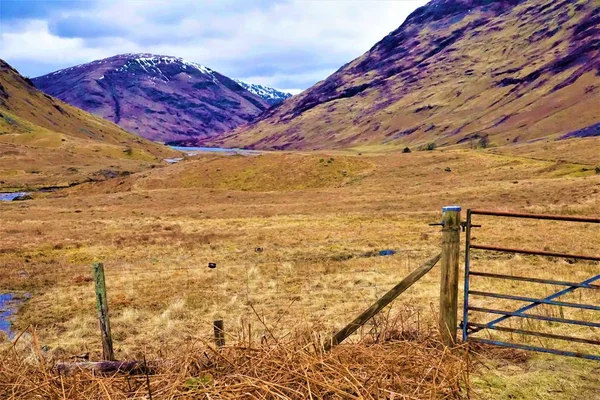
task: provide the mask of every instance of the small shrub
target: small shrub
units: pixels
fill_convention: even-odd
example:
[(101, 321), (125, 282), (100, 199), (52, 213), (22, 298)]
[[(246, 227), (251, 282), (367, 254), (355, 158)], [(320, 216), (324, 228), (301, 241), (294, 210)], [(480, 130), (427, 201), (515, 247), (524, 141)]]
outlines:
[(17, 125), (17, 122), (12, 118), (6, 115), (0, 114), (0, 118), (1, 117), (10, 125)]
[(487, 135), (483, 135), (478, 142), (478, 147), (485, 149), (486, 148), (489, 146), (489, 138)]
[(411, 149), (409, 147), (405, 147), (403, 150), (403, 153), (411, 153)]
[(445, 170), (447, 172), (451, 172), (452, 171), (450, 167), (446, 167)]
[(434, 142), (430, 142), (432, 143), (428, 143), (425, 148), (427, 151), (431, 151), (436, 149), (437, 146), (436, 145)]
[(124, 151), (123, 149), (124, 154), (128, 156), (131, 156), (133, 153), (133, 149), (131, 147), (127, 147)]
[(79, 128), (79, 132), (88, 136), (92, 137), (96, 137), (96, 136), (93, 132), (86, 128)]
[(595, 169), (595, 173), (598, 175), (600, 175), (600, 166), (596, 166)]

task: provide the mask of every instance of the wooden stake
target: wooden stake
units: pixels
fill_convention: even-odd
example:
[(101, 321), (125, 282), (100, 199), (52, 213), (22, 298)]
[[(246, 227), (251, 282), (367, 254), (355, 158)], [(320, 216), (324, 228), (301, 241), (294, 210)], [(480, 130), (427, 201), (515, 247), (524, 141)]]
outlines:
[(324, 350), (328, 351), (334, 346), (340, 343), (362, 326), (370, 319), (416, 282), (428, 272), (432, 269), (435, 264), (440, 260), (441, 255), (437, 255), (424, 263), (423, 265), (416, 269), (365, 311), (349, 324), (337, 333), (328, 341), (324, 345)]
[(459, 262), (460, 252), (461, 206), (449, 206), (443, 208), (443, 215), (441, 269), (440, 302), (440, 317), (439, 326), (442, 342), (447, 346), (451, 347), (455, 345), (457, 336), (457, 322), (458, 288)]
[(225, 336), (223, 320), (215, 320), (214, 323), (214, 332), (215, 342), (217, 347), (223, 347), (225, 344)]
[(115, 361), (109, 318), (107, 297), (106, 292), (104, 268), (102, 263), (93, 263), (93, 270), (95, 285), (97, 311), (102, 339), (103, 355), (103, 359), (107, 361)]

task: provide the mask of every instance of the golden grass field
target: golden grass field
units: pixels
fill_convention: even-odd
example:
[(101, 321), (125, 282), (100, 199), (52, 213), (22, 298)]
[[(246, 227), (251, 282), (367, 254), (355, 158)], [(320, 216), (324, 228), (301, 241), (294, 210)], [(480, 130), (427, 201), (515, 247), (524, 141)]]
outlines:
[[(579, 139), (555, 143), (543, 142), (485, 150), (450, 149), (414, 152), (370, 150), (308, 153), (268, 153), (252, 157), (200, 155), (173, 166), (143, 171), (126, 177), (82, 185), (52, 193), (37, 194), (33, 201), (0, 203), (0, 292), (31, 293), (13, 322), (17, 333), (35, 325), (37, 337), (23, 336), (22, 343), (35, 337), (48, 359), (57, 360), (88, 352), (94, 361), (102, 356), (90, 264), (97, 260), (105, 264), (113, 338), (118, 359), (136, 359), (143, 355), (150, 360), (180, 357), (193, 343), (204, 345), (212, 340), (212, 321), (224, 319), (228, 345), (247, 343), (254, 346), (291, 340), (302, 343), (316, 343), (343, 326), (425, 260), (440, 252), (440, 228), (427, 225), (441, 220), (441, 207), (456, 204), (469, 208), (591, 216), (600, 215), (600, 176), (594, 170), (600, 164), (599, 139)], [(600, 399), (599, 363), (533, 353), (496, 357), (484, 352), (471, 358), (470, 397), (486, 399)], [(600, 226), (476, 216), (483, 227), (473, 230), (474, 243), (600, 255)], [(426, 330), (435, 325), (439, 295), (439, 266), (399, 297), (388, 311), (349, 339), (349, 343), (367, 343), (391, 321), (403, 330)], [(473, 251), (472, 269), (578, 282), (598, 273), (598, 264)], [(557, 288), (473, 278), (476, 289), (536, 297), (550, 293)], [(598, 329), (512, 322), (511, 326), (599, 339)], [(539, 306), (537, 313), (598, 321), (597, 313)], [(571, 345), (513, 337), (515, 341), (599, 353), (593, 346)], [(599, 294), (579, 291), (561, 300), (598, 304)], [(477, 305), (509, 310), (517, 305), (513, 302), (472, 298)], [(394, 398), (443, 398), (447, 394), (418, 392), (418, 388)], [(364, 253), (393, 248), (399, 252), (391, 257), (365, 257)], [(219, 265), (213, 270), (206, 268), (209, 261)]]

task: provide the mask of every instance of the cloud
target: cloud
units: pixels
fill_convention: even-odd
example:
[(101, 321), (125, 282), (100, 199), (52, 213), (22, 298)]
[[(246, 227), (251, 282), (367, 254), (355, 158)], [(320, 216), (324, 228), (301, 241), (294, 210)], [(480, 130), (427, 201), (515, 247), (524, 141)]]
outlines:
[(117, 37), (128, 34), (126, 30), (119, 26), (112, 25), (105, 23), (92, 16), (82, 15), (84, 16), (70, 16), (51, 21), (49, 25), (49, 32), (53, 35), (63, 38), (75, 38), (92, 39), (110, 37)]
[[(13, 6), (5, 16), (5, 3), (12, 4), (14, 0), (3, 0), (0, 15), (0, 55), (24, 74), (36, 76), (58, 69), (125, 52), (142, 52), (178, 56), (206, 65), (228, 76), (285, 89), (304, 89), (321, 80), (344, 64), (361, 55), (392, 30), (396, 29), (415, 8), (424, 4), (425, 0), (370, 1), (332, 0), (208, 0), (138, 1), (94, 0), (77, 2), (85, 5), (72, 5), (70, 1), (34, 1), (32, 10), (25, 10), (23, 6)], [(17, 0), (18, 4), (30, 2)]]
[(44, 0), (2, 0), (0, 3), (0, 20), (5, 21), (40, 18), (48, 17), (60, 12), (62, 10), (77, 10), (93, 8), (96, 4), (92, 1), (72, 0), (56, 0), (52, 1)]
[(119, 49), (128, 45), (135, 46), (120, 38), (112, 40), (110, 44), (98, 46), (86, 46), (84, 39), (76, 37), (62, 37), (54, 35), (49, 31), (47, 21), (35, 19), (23, 24), (23, 31), (2, 33), (0, 53), (10, 63), (25, 75), (35, 76), (36, 69), (31, 69), (29, 63), (52, 66), (52, 68), (70, 66), (87, 62), (112, 55)]

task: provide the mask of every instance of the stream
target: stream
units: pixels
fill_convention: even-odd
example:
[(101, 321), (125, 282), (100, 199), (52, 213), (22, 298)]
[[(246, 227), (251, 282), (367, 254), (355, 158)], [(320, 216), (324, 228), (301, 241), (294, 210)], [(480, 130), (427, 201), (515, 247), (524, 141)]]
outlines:
[(27, 293), (24, 297), (18, 297), (11, 293), (0, 293), (0, 341), (2, 336), (1, 333), (3, 333), (10, 339), (14, 338), (15, 334), (11, 328), (11, 323), (10, 319), (17, 311), (19, 307), (24, 301), (26, 299), (30, 297)]
[(229, 148), (207, 147), (188, 147), (174, 146), (170, 146), (172, 149), (180, 151), (189, 155), (193, 155), (204, 152), (212, 153), (216, 153), (228, 155), (255, 155), (263, 153), (257, 150), (233, 149)]
[(16, 198), (22, 196), (28, 195), (30, 193), (26, 192), (0, 192), (0, 201), (12, 201)]

